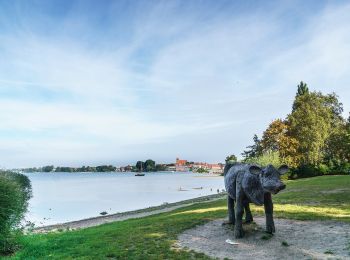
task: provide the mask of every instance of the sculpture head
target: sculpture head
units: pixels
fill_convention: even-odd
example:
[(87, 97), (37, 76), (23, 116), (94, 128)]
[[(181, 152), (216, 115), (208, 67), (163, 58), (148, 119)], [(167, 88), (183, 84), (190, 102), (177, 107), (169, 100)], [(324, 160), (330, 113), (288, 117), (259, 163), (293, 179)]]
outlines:
[(250, 173), (257, 174), (259, 175), (261, 185), (264, 191), (265, 192), (269, 192), (275, 194), (284, 189), (285, 189), (286, 185), (281, 181), (280, 177), (288, 171), (288, 166), (284, 165), (280, 166), (277, 170), (274, 166), (270, 165), (262, 169), (259, 167), (254, 165), (249, 168)]

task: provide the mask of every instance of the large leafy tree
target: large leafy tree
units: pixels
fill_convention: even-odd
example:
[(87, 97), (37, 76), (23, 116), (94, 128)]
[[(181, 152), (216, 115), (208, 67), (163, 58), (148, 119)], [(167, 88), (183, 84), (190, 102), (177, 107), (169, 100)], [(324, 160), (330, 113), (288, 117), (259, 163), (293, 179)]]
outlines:
[(155, 161), (154, 161), (150, 159), (146, 160), (144, 164), (145, 168), (144, 170), (148, 172), (155, 171), (156, 171), (156, 165)]
[(327, 148), (327, 142), (334, 132), (342, 123), (342, 118), (341, 114), (343, 110), (342, 105), (335, 94), (324, 95), (319, 92), (299, 91), (299, 85), (298, 90), (293, 106), (293, 112), (287, 117), (288, 131), (288, 135), (296, 139), (298, 144), (297, 152), (300, 156), (300, 164), (307, 165), (318, 165), (324, 160)]
[(273, 121), (264, 132), (261, 139), (254, 135), (254, 144), (247, 147), (248, 149), (242, 153), (246, 162), (255, 162), (263, 164), (269, 161), (273, 161), (276, 163), (285, 163), (294, 168), (296, 173), (301, 176), (316, 175), (320, 172), (347, 172), (350, 167), (350, 117), (346, 120), (342, 117), (343, 110), (343, 106), (335, 93), (327, 94), (323, 94), (320, 92), (310, 91), (306, 83), (302, 82), (297, 86), (297, 92), (293, 104), (291, 113), (287, 116), (285, 120), (279, 119)]

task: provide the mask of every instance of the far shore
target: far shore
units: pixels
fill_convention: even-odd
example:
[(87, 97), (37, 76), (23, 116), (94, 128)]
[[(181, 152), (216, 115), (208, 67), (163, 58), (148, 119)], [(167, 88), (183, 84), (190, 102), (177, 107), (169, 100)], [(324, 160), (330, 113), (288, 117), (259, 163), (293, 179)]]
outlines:
[(80, 220), (57, 224), (34, 228), (33, 233), (44, 233), (57, 231), (72, 230), (91, 227), (101, 225), (107, 223), (126, 220), (133, 218), (140, 218), (144, 217), (174, 210), (180, 208), (192, 205), (192, 204), (196, 203), (212, 201), (224, 198), (226, 192), (221, 192), (221, 193), (199, 197), (195, 198), (172, 203), (163, 203), (162, 205), (140, 209), (138, 210), (123, 212), (101, 216), (94, 217)]

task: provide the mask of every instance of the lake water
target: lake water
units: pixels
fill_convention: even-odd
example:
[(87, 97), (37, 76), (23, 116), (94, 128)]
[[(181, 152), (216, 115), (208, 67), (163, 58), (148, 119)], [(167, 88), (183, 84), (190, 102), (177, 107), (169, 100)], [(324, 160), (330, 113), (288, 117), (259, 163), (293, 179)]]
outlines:
[(224, 187), (223, 177), (203, 174), (185, 173), (157, 172), (159, 173), (147, 173), (142, 177), (137, 177), (132, 173), (30, 173), (26, 174), (31, 180), (33, 192), (33, 197), (30, 201), (29, 210), (26, 219), (35, 223), (36, 226), (40, 226), (60, 223), (92, 217), (99, 216), (100, 212), (107, 211), (109, 214), (133, 210), (160, 205), (166, 202), (170, 203), (193, 198), (212, 194), (216, 194), (218, 189), (221, 191)]

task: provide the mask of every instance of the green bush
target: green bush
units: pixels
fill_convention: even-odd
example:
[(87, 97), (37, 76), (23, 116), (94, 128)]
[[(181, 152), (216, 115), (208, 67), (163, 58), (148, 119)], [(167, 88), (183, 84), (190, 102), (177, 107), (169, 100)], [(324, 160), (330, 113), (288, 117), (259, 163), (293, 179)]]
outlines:
[(208, 173), (209, 171), (203, 168), (198, 168), (196, 171), (196, 173)]
[(276, 168), (277, 168), (283, 164), (280, 158), (279, 153), (278, 151), (266, 151), (268, 152), (264, 152), (261, 156), (248, 158), (243, 162), (250, 163), (254, 163), (259, 165), (263, 167), (265, 167), (270, 164), (271, 164)]
[(317, 168), (319, 172), (319, 175), (326, 175), (330, 173), (330, 168), (325, 164), (320, 164)]
[[(282, 165), (284, 164), (283, 160), (281, 159), (278, 151), (267, 151), (262, 154), (262, 155), (255, 157), (251, 157), (244, 160), (244, 163), (248, 163), (257, 164), (261, 166), (261, 167), (265, 167), (271, 164), (277, 169)], [(282, 181), (290, 178), (290, 173), (288, 173), (281, 176)]]
[(313, 177), (321, 175), (319, 170), (316, 166), (310, 165), (302, 165), (292, 170), (292, 173), (291, 177), (294, 178), (302, 178)]
[(27, 176), (24, 175), (6, 171), (0, 171), (0, 254), (9, 254), (15, 250), (19, 233), (19, 227), (20, 223), (23, 218), (28, 206), (28, 202), (32, 195), (31, 190), (31, 186), (30, 181)]
[(341, 174), (345, 175), (350, 174), (350, 163), (348, 162), (337, 162), (333, 161), (331, 164), (330, 170), (330, 174), (338, 175)]

